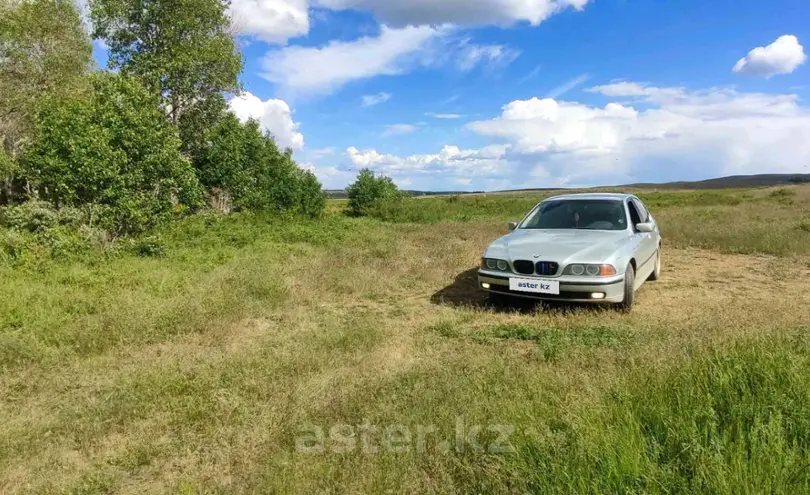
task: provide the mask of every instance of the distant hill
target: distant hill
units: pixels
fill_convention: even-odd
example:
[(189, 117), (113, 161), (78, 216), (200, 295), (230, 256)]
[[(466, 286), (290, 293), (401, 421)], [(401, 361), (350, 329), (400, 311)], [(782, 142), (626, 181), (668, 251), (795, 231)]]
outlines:
[(629, 184), (625, 187), (652, 188), (685, 189), (715, 189), (734, 188), (757, 187), (767, 187), (805, 183), (810, 183), (810, 174), (761, 174), (757, 175), (742, 175), (725, 177), (692, 182), (675, 182), (659, 184), (649, 183)]
[[(806, 183), (810, 183), (810, 174), (760, 174), (758, 175), (739, 175), (696, 181), (684, 181), (664, 183), (639, 183), (602, 187), (623, 188), (690, 189), (714, 189), (760, 187), (768, 187)], [(430, 196), (460, 194), (481, 194), (482, 191), (475, 192), (441, 191), (406, 191), (415, 196)], [(325, 190), (326, 195), (332, 199), (347, 199), (346, 190)], [(566, 188), (531, 188), (500, 191), (493, 191), (498, 193), (558, 190)]]

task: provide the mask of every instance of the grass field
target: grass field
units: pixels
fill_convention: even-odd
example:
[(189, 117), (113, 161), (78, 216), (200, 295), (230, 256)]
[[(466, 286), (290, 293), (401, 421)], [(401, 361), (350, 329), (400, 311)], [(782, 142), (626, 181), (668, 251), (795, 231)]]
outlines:
[(542, 197), (526, 194), (413, 199), (377, 213), (382, 219), (344, 217), (336, 201), (325, 219), (314, 221), (247, 215), (193, 217), (138, 241), (150, 249), (115, 249), (59, 258), (6, 256), (0, 264), (0, 493), (311, 493), (315, 492), (756, 493), (807, 493), (810, 484), (810, 186), (787, 188), (689, 192), (638, 191), (663, 228), (663, 280), (645, 284), (630, 315), (603, 308), (524, 304), (492, 307), (476, 288), (475, 267), (482, 250)]

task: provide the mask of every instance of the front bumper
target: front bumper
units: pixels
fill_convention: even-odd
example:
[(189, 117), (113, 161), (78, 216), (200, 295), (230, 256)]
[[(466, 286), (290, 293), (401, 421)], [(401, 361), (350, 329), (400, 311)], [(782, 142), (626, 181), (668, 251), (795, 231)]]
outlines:
[[(525, 278), (535, 278), (543, 280), (560, 280), (560, 295), (529, 293), (510, 290), (509, 285), (509, 275), (497, 275), (479, 271), (478, 276), (478, 287), (490, 293), (501, 294), (516, 297), (539, 300), (555, 300), (573, 302), (600, 303), (621, 303), (624, 298), (624, 276), (620, 275), (598, 282), (589, 281), (583, 282), (559, 278), (528, 277), (520, 275), (514, 277)], [(592, 294), (604, 294), (604, 298), (594, 298)], [(485, 288), (482, 284), (488, 284), (490, 288)]]

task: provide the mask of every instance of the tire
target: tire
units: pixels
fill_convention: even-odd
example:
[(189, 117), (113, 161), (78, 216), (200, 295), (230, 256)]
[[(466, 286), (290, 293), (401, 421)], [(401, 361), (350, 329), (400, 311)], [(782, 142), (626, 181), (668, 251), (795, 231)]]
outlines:
[(662, 270), (662, 266), (660, 248), (656, 252), (656, 261), (655, 268), (648, 280), (652, 281), (656, 281), (660, 279)]
[(634, 281), (635, 279), (635, 270), (632, 265), (629, 264), (626, 269), (625, 273), (624, 294), (624, 298), (620, 305), (621, 309), (626, 312), (630, 311), (634, 305), (635, 299)]

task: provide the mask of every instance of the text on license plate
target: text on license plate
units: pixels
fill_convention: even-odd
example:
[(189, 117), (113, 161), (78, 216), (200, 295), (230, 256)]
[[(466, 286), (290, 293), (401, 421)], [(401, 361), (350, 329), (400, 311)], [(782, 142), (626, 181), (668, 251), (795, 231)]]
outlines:
[(546, 294), (559, 295), (560, 291), (559, 286), (559, 281), (552, 281), (533, 279), (509, 278), (510, 290), (524, 292)]

